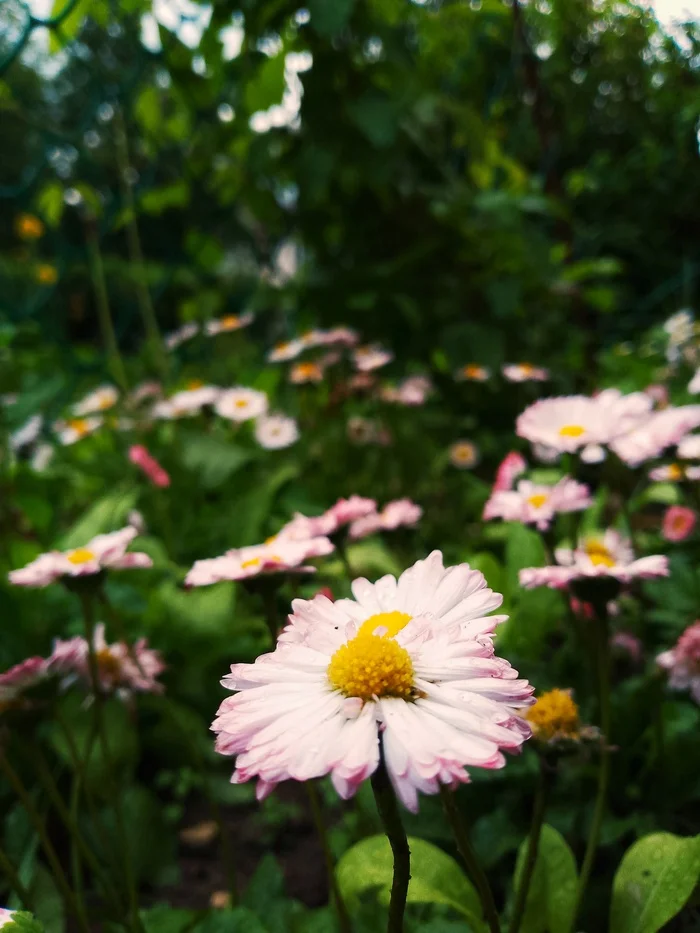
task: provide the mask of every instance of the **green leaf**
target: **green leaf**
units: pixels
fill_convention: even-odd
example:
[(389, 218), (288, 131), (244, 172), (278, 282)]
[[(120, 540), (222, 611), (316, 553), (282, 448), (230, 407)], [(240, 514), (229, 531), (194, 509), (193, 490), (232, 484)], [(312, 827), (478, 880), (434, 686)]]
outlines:
[[(480, 902), (476, 891), (455, 860), (437, 847), (421, 839), (412, 837), (408, 840), (411, 851), (411, 877), (407, 899), (408, 903), (439, 904), (449, 906), (467, 919), (473, 929), (479, 933), (486, 928), (481, 916)], [(375, 835), (359, 842), (344, 854), (337, 866), (337, 878), (342, 894), (349, 901), (357, 901), (364, 892), (376, 889), (380, 902), (389, 904), (393, 872), (393, 858), (388, 841), (384, 835)]]
[(12, 917), (12, 922), (3, 924), (3, 929), (8, 933), (44, 933), (46, 927), (27, 911), (16, 911)]
[(63, 550), (84, 546), (95, 535), (117, 530), (125, 525), (129, 513), (135, 506), (138, 496), (138, 490), (132, 490), (123, 488), (107, 494), (97, 501), (73, 526), (60, 540), (57, 546)]
[(143, 194), (139, 203), (142, 210), (147, 214), (158, 215), (169, 208), (186, 206), (189, 199), (189, 187), (183, 179), (172, 184), (156, 188)]
[[(73, 40), (78, 34), (93, 0), (78, 0), (73, 4), (72, 0), (55, 0), (51, 12), (51, 19), (60, 18), (60, 28), (53, 28), (49, 30), (49, 51), (53, 54), (60, 50), (67, 42)], [(68, 7), (72, 7), (68, 13)]]
[[(546, 824), (542, 827), (537, 858), (531, 881), (520, 933), (570, 933), (573, 924), (577, 885), (577, 869), (572, 851), (560, 833), (552, 827)], [(514, 889), (518, 890), (525, 860), (528, 843), (526, 839), (519, 849), (514, 878)], [(621, 933), (615, 928), (615, 933)]]
[(354, 6), (354, 0), (309, 0), (308, 7), (311, 17), (311, 25), (320, 36), (331, 36), (341, 30), (347, 25)]
[(43, 187), (38, 196), (37, 201), (37, 207), (48, 226), (53, 227), (57, 227), (60, 222), (65, 206), (63, 186), (57, 182), (51, 182)]
[(262, 64), (252, 79), (248, 83), (245, 90), (245, 100), (246, 106), (251, 113), (264, 110), (281, 102), (285, 87), (285, 78), (284, 74), (285, 62), (285, 54), (281, 52), (274, 57), (266, 59)]
[(194, 929), (193, 933), (268, 933), (268, 929), (260, 920), (253, 911), (246, 907), (240, 906), (232, 909), (218, 910), (212, 912), (200, 923)]
[(30, 888), (31, 901), (36, 918), (43, 924), (47, 933), (63, 933), (66, 927), (63, 900), (49, 871), (41, 865), (38, 865)]
[(663, 832), (649, 835), (637, 841), (625, 854), (613, 882), (610, 928), (615, 933), (654, 933), (664, 927), (683, 907), (700, 879), (700, 836), (682, 837)]
[(539, 534), (523, 525), (518, 523), (513, 523), (510, 527), (505, 552), (508, 587), (509, 591), (517, 589), (519, 585), (518, 575), (520, 570), (527, 567), (543, 566), (546, 562), (544, 543)]
[(251, 462), (256, 456), (256, 452), (221, 440), (203, 435), (187, 435), (183, 440), (182, 461), (185, 466), (197, 474), (197, 480), (204, 488), (211, 489), (221, 485), (235, 473)]
[(345, 106), (351, 119), (372, 144), (378, 148), (388, 147), (394, 141), (398, 127), (398, 111), (394, 101), (374, 93), (369, 93)]
[(166, 905), (158, 905), (139, 912), (146, 933), (182, 933), (191, 928), (192, 921), (195, 915), (194, 911), (171, 907)]

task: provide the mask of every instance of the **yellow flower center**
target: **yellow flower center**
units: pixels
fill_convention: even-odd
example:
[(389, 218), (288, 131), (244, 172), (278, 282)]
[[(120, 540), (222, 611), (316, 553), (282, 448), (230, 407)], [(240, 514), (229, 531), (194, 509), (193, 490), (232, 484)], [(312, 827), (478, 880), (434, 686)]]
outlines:
[(41, 237), (44, 232), (44, 223), (38, 218), (29, 214), (22, 214), (17, 218), (16, 228), (19, 236), (24, 239), (36, 239)]
[(235, 407), (241, 409), (248, 407), (249, 402), (248, 399), (243, 398), (239, 398), (234, 403)]
[(533, 373), (535, 368), (532, 364), (528, 363), (520, 363), (521, 372), (526, 375), (529, 375)]
[(585, 429), (582, 425), (574, 424), (562, 426), (559, 431), (559, 436), (566, 437), (578, 438), (585, 433)]
[(580, 725), (578, 708), (569, 691), (560, 689), (553, 689), (541, 695), (536, 702), (526, 713), (526, 717), (531, 726), (536, 737), (546, 741), (555, 738), (563, 738), (576, 739), (579, 735)]
[(460, 461), (471, 461), (474, 456), (474, 450), (472, 446), (468, 444), (462, 443), (454, 446), (453, 451), (453, 456)]
[(121, 672), (121, 660), (113, 655), (108, 648), (104, 648), (96, 652), (96, 659), (98, 668), (101, 674), (115, 680)]
[(360, 626), (356, 636), (338, 649), (332, 657), (326, 673), (330, 684), (346, 696), (369, 700), (375, 697), (399, 697), (405, 700), (411, 700), (415, 694), (413, 665), (409, 653), (395, 641), (395, 637), (412, 618), (407, 614), (396, 611), (373, 615)]
[(203, 381), (196, 379), (191, 379), (186, 384), (186, 389), (192, 391), (203, 387), (204, 384)]
[(674, 481), (679, 480), (683, 478), (683, 471), (682, 467), (675, 463), (669, 465), (668, 470), (668, 479)]
[(220, 321), (222, 328), (227, 329), (234, 329), (239, 326), (240, 320), (237, 315), (230, 315), (223, 317)]
[(98, 410), (106, 410), (114, 406), (116, 400), (110, 395), (106, 393), (99, 397), (98, 402)]
[(585, 551), (594, 566), (602, 566), (611, 567), (615, 565), (615, 560), (606, 546), (601, 542), (597, 540), (589, 540), (584, 546)]
[(95, 554), (87, 548), (77, 548), (66, 555), (69, 562), (75, 565), (79, 565), (91, 562), (91, 561), (95, 560)]
[(241, 565), (242, 569), (246, 569), (250, 567), (258, 566), (261, 562), (261, 560), (258, 556), (245, 561)]
[(527, 499), (528, 504), (532, 505), (535, 508), (541, 508), (547, 502), (549, 497), (545, 494), (534, 494)]
[(41, 284), (54, 284), (58, 278), (57, 270), (53, 266), (46, 264), (40, 264), (36, 271), (36, 279)]
[(323, 375), (319, 366), (314, 363), (308, 362), (298, 364), (295, 369), (296, 375), (303, 378), (312, 378)]
[(471, 364), (464, 367), (463, 374), (468, 378), (474, 378), (479, 379), (484, 375), (484, 371), (482, 367), (474, 364)]
[(277, 344), (273, 349), (277, 352), (285, 352), (290, 346), (290, 342), (284, 342)]
[(67, 426), (77, 433), (79, 437), (83, 437), (90, 432), (90, 426), (87, 420), (83, 419), (71, 419), (67, 421)]

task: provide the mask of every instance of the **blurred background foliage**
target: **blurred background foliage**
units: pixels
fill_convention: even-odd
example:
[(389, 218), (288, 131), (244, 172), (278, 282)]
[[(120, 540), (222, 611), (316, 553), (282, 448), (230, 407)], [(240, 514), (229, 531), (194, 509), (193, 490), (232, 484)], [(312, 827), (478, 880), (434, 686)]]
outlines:
[[(89, 247), (98, 241), (119, 342), (136, 348), (145, 336), (137, 308), (147, 287), (162, 328), (251, 307), (259, 312), (259, 336), (272, 340), (312, 323), (347, 322), (442, 376), (467, 359), (495, 365), (511, 359), (546, 360), (571, 383), (586, 383), (591, 374), (584, 366), (602, 344), (631, 335), (693, 298), (700, 260), (698, 144), (700, 109), (700, 25), (690, 23), (668, 36), (649, 12), (626, 0), (483, 0), (415, 3), (410, 0), (315, 0), (301, 10), (297, 2), (248, 0), (200, 5), (184, 0), (151, 6), (150, 0), (55, 0), (49, 28), (20, 0), (3, 3), (0, 183), (0, 313), (6, 329), (27, 322), (52, 339), (46, 366), (65, 368), (66, 353), (88, 362), (79, 347), (97, 332)], [(23, 210), (41, 217), (48, 233), (35, 243), (18, 240), (14, 221)], [(134, 249), (142, 251), (146, 266), (133, 263)]]

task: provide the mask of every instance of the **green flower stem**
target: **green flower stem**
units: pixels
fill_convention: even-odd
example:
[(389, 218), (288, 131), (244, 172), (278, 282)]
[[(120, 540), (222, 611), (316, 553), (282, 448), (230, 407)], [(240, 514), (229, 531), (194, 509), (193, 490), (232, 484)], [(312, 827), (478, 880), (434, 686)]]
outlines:
[[(112, 901), (112, 906), (116, 908), (117, 916), (122, 916), (123, 910), (117, 891), (96, 857), (84, 840), (77, 822), (77, 803), (74, 804), (75, 813), (71, 812), (66, 806), (48, 765), (38, 744), (34, 743), (32, 747), (32, 756), (38, 776), (41, 781), (48, 796), (69, 833), (76, 857), (74, 861), (79, 865), (78, 852), (89, 867)], [(80, 783), (78, 774), (75, 776), (73, 797), (78, 801)]]
[(348, 912), (337, 881), (333, 856), (330, 846), (320, 798), (317, 788), (313, 781), (306, 781), (305, 784), (308, 796), (313, 820), (322, 848), (328, 879), (329, 888), (332, 894), (338, 919), (338, 923), (341, 933), (352, 933), (352, 928)]
[(119, 351), (110, 310), (103, 264), (97, 234), (95, 217), (90, 216), (85, 219), (86, 240), (88, 251), (90, 270), (92, 278), (101, 333), (113, 376), (123, 391), (128, 391), (128, 384), (125, 367)]
[(590, 876), (599, 840), (602, 823), (607, 801), (607, 796), (610, 774), (610, 736), (611, 718), (610, 695), (610, 666), (608, 620), (606, 608), (600, 606), (598, 610), (598, 619), (596, 627), (597, 645), (597, 663), (601, 729), (602, 737), (600, 753), (597, 790), (593, 816), (579, 879), (574, 915), (576, 919), (581, 908), (583, 898)]
[(358, 576), (354, 570), (349, 559), (345, 539), (338, 539), (336, 542), (336, 549), (342, 564), (349, 583), (352, 583)]
[(115, 781), (114, 772), (103, 714), (104, 696), (100, 684), (98, 664), (94, 646), (94, 631), (95, 627), (93, 603), (93, 593), (87, 585), (77, 590), (81, 603), (87, 643), (90, 675), (93, 691), (97, 729), (110, 785), (110, 793), (113, 800), (117, 833), (124, 865), (124, 875), (128, 894), (130, 921), (136, 933), (145, 933), (139, 914), (137, 892), (125, 826), (121, 789)]
[(466, 867), (469, 875), (477, 890), (482, 906), (485, 919), (491, 933), (500, 933), (500, 925), (493, 895), (488, 879), (480, 865), (475, 852), (469, 839), (467, 829), (457, 807), (453, 792), (441, 785), (440, 792), (446, 815), (452, 829), (458, 849)]
[(49, 837), (44, 821), (35, 806), (31, 796), (24, 786), (21, 780), (10, 764), (5, 754), (4, 750), (0, 749), (0, 767), (20, 800), (41, 842), (55, 880), (68, 907), (73, 914), (82, 933), (90, 933), (90, 928), (85, 913), (84, 905), (78, 901), (68, 883), (60, 861)]
[(404, 915), (410, 878), (410, 849), (398, 806), (397, 800), (382, 758), (377, 769), (371, 777), (371, 782), (379, 814), (392, 851), (394, 862), (393, 876), (390, 900), (387, 933), (404, 933)]
[(126, 229), (128, 248), (136, 279), (137, 297), (149, 343), (153, 346), (155, 361), (162, 377), (167, 376), (168, 366), (168, 359), (165, 351), (148, 285), (146, 270), (136, 218), (136, 206), (132, 188), (128, 176), (130, 165), (126, 127), (121, 108), (117, 108), (115, 119), (115, 146), (119, 181), (122, 197), (127, 211)]
[(553, 771), (544, 758), (540, 757), (540, 767), (538, 781), (534, 800), (532, 817), (526, 856), (520, 881), (516, 895), (514, 907), (508, 933), (518, 933), (524, 915), (527, 898), (538, 854), (541, 831), (543, 823), (548, 795), (553, 775)]
[(21, 880), (18, 872), (14, 865), (4, 851), (0, 847), (0, 871), (5, 874), (9, 881), (11, 888), (17, 895), (22, 903), (23, 908), (33, 913), (34, 912), (32, 896)]
[(281, 628), (277, 603), (277, 596), (276, 587), (266, 585), (266, 581), (263, 580), (260, 591), (263, 602), (266, 620), (272, 641), (273, 649), (276, 645)]

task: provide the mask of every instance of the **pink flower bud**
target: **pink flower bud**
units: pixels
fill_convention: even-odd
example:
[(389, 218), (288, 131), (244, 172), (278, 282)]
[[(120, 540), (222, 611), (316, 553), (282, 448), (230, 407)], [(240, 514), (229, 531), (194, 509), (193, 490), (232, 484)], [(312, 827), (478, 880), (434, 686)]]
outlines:
[(154, 485), (164, 488), (170, 486), (170, 478), (168, 474), (150, 454), (144, 446), (140, 445), (132, 445), (129, 450), (129, 460), (143, 471), (148, 477)]

